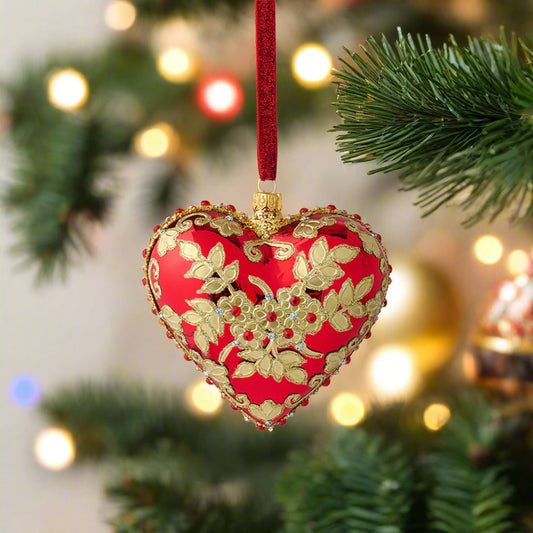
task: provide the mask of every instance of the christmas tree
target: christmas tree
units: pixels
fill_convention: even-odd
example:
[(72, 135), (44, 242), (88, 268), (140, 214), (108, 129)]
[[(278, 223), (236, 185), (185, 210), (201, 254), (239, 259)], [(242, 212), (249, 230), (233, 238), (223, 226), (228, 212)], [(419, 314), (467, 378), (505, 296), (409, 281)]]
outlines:
[[(389, 307), (357, 362), (331, 385), (328, 417), (314, 402), (284, 428), (259, 433), (232, 412), (220, 413), (220, 394), (201, 382), (191, 384), (185, 401), (176, 386), (140, 385), (114, 379), (74, 382), (46, 392), (39, 409), (59, 431), (44, 430), (36, 445), (37, 457), (50, 469), (60, 469), (72, 461), (109, 464), (103, 483), (111, 510), (100, 518), (118, 532), (314, 531), (487, 533), (533, 531), (531, 364), (531, 224), (533, 209), (531, 162), (533, 83), (530, 44), (498, 28), (503, 24), (525, 36), (533, 21), (533, 9), (525, 2), (304, 1), (279, 3), (278, 112), (282, 143), (305, 144), (304, 130), (334, 131), (343, 162), (372, 161), (369, 172), (394, 172), (405, 190), (418, 190), (419, 215), (437, 212), (433, 233), (409, 236), (418, 253), (409, 256), (401, 228), (392, 238), (393, 283)], [(198, 203), (198, 168), (220, 174), (231, 173), (250, 143), (256, 120), (252, 35), (252, 1), (153, 2), (116, 0), (107, 5), (104, 19), (116, 35), (96, 52), (79, 54), (62, 49), (36, 65), (22, 65), (18, 75), (5, 82), (5, 124), (18, 161), (3, 194), (4, 207), (11, 214), (19, 261), (37, 271), (37, 280), (52, 287), (58, 276), (73, 275), (84, 250), (98, 252), (97, 235), (116, 214), (116, 205), (132, 185), (120, 176), (125, 157), (135, 152), (142, 179), (144, 243), (154, 224), (186, 199)], [(477, 326), (472, 323), (482, 309), (468, 310), (500, 276), (475, 269), (501, 261), (502, 243), (513, 251), (506, 260), (513, 278), (499, 286)], [(17, 405), (36, 403), (38, 386), (29, 375), (14, 377), (9, 392)], [(411, 202), (393, 193), (395, 177), (376, 178), (376, 191), (367, 189), (371, 213), (382, 210), (384, 195)], [(502, 238), (471, 233), (496, 218)], [(461, 219), (469, 229), (455, 228), (455, 248), (443, 227)], [(474, 244), (475, 270), (462, 256)], [(325, 197), (329, 175), (319, 185), (319, 197)], [(383, 219), (395, 219), (397, 206), (390, 206)], [(154, 352), (143, 356), (142, 366), (161, 355)], [(439, 218), (442, 206), (450, 206), (447, 219)], [(63, 450), (55, 463), (49, 450)], [(349, 189), (343, 182), (338, 185), (342, 198)], [(123, 232), (135, 215), (128, 212)], [(240, 186), (230, 179), (221, 188)], [(327, 150), (335, 149), (332, 135)]]

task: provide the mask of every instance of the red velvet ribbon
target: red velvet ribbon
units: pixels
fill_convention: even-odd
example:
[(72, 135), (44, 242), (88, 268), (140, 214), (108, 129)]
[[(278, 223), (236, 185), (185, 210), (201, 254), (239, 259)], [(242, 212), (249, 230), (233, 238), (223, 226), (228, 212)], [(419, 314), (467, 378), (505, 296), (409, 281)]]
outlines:
[(257, 107), (258, 163), (259, 177), (261, 181), (272, 181), (276, 180), (278, 147), (277, 138), (277, 106), (276, 83), (276, 33), (275, 0), (255, 0), (256, 12), (256, 63)]

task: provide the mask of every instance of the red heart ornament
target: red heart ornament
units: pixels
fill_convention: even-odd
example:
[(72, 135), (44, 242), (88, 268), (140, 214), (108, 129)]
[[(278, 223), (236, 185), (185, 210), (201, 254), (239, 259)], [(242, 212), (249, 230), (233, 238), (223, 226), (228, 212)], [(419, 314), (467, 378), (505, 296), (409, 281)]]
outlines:
[(284, 424), (298, 406), (307, 404), (309, 397), (330, 380), (349, 359), (362, 340), (370, 335), (370, 330), (384, 304), (391, 269), (379, 237), (357, 216), (330, 207), (303, 211), (298, 215), (281, 218), (279, 194), (258, 193), (254, 199), (255, 214), (251, 219), (231, 206), (205, 205), (178, 211), (158, 227), (145, 253), (145, 268), (149, 298), (168, 334), (233, 406), (242, 412), (246, 421), (252, 419), (258, 429), (272, 429), (275, 424)]

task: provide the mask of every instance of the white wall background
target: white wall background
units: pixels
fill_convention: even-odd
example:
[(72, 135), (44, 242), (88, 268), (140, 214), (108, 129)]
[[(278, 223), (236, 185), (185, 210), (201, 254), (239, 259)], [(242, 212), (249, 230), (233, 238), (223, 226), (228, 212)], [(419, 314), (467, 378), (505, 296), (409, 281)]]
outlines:
[[(100, 533), (111, 531), (105, 524), (106, 510), (100, 495), (101, 470), (93, 467), (74, 468), (54, 474), (39, 467), (33, 458), (32, 446), (35, 433), (47, 423), (33, 410), (25, 410), (10, 403), (5, 393), (12, 376), (29, 372), (40, 381), (45, 392), (80, 378), (102, 378), (115, 375), (140, 378), (149, 383), (170, 383), (178, 386), (192, 380), (195, 373), (172, 347), (151, 315), (141, 283), (141, 251), (148, 241), (152, 229), (143, 211), (142, 188), (132, 169), (127, 164), (121, 172), (125, 193), (107, 226), (98, 237), (98, 253), (95, 258), (81, 261), (65, 283), (34, 287), (32, 272), (21, 271), (8, 251), (13, 242), (8, 222), (3, 214), (0, 218), (0, 387), (2, 391), (0, 398), (0, 532), (5, 533)], [(457, 212), (444, 213), (422, 222), (410, 196), (394, 194), (379, 201), (366, 201), (377, 178), (364, 177), (364, 168), (342, 167), (334, 150), (333, 135), (324, 133), (329, 124), (321, 128), (303, 127), (280, 147), (280, 189), (285, 193), (287, 212), (295, 212), (299, 207), (333, 203), (361, 214), (383, 235), (390, 249), (409, 249), (425, 235), (425, 254), (444, 265), (466, 270), (473, 265), (468, 251), (472, 237), (484, 231), (482, 227), (466, 232), (459, 228)], [(0, 0), (0, 79), (16, 75), (23, 58), (38, 59), (51, 49), (95, 47), (110, 36), (101, 19), (105, 0), (78, 1), (58, 0)], [(233, 203), (240, 209), (249, 210), (251, 195), (255, 188), (255, 156), (252, 142), (248, 151), (236, 150), (234, 165), (221, 169), (199, 162), (196, 169), (198, 178), (188, 193), (187, 204), (205, 199)], [(467, 292), (465, 276), (457, 277), (456, 284), (470, 308), (475, 309), (485, 288), (500, 276), (497, 269), (481, 272), (478, 288), (482, 293)], [(457, 236), (450, 252), (426, 246), (435, 230)], [(9, 178), (11, 157), (8, 140), (0, 138), (0, 185)], [(361, 381), (357, 365), (353, 365), (331, 390)], [(525, 233), (517, 229), (509, 239), (519, 245), (524, 243)]]

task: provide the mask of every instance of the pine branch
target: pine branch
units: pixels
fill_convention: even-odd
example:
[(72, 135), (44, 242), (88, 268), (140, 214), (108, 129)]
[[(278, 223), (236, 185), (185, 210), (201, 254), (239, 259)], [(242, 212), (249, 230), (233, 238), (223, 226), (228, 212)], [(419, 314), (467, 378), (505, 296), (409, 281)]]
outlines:
[(513, 492), (507, 476), (508, 466), (495, 451), (498, 438), (498, 425), (495, 419), (495, 414), (480, 397), (472, 395), (461, 399), (452, 412), (452, 418), (443, 435), (443, 444), (433, 457), (431, 462), (434, 473), (434, 488), (429, 501), (429, 507), (434, 530), (439, 533), (510, 533), (518, 530), (512, 519), (513, 510), (511, 505)]
[[(112, 382), (99, 385), (85, 382), (76, 386), (60, 389), (42, 402), (42, 411), (56, 423), (66, 428), (74, 435), (78, 459), (105, 457), (133, 457), (143, 455), (161, 446), (168, 447), (201, 461), (209, 460), (209, 468), (213, 479), (226, 479), (229, 463), (233, 475), (242, 475), (268, 468), (282, 461), (291, 449), (307, 447), (316, 433), (302, 416), (282, 430), (272, 433), (261, 433), (242, 423), (241, 418), (233, 414), (207, 419), (195, 416), (186, 409), (179, 394), (164, 390), (150, 391), (139, 385)], [(213, 450), (224, 450), (224, 454), (213, 454)]]
[(311, 458), (302, 455), (293, 458), (288, 468), (284, 471), (279, 483), (278, 498), (283, 505), (287, 532), (316, 532), (400, 533), (406, 530), (414, 498), (415, 484), (413, 468), (407, 455), (397, 443), (386, 442), (382, 437), (368, 434), (362, 430), (342, 432), (326, 450), (318, 450)]
[(418, 203), (428, 214), (453, 200), (457, 200), (466, 214), (465, 224), (471, 225), (486, 217), (493, 219), (506, 210), (512, 220), (526, 221), (533, 219), (533, 182), (531, 172), (533, 165), (533, 69), (532, 65), (533, 53), (525, 44), (507, 43), (503, 35), (498, 43), (484, 38), (470, 40), (468, 47), (459, 46), (453, 38), (441, 48), (434, 48), (429, 38), (403, 36), (400, 30), (398, 40), (392, 46), (384, 36), (379, 43), (371, 37), (359, 53), (348, 52), (350, 60), (344, 62), (344, 70), (336, 72), (338, 83), (337, 113), (344, 122), (333, 129), (338, 132), (338, 147), (344, 162), (376, 161), (378, 168), (370, 173), (398, 171), (404, 190), (420, 190)]
[[(117, 471), (116, 479), (108, 484), (106, 491), (107, 497), (118, 505), (118, 512), (111, 521), (117, 533), (149, 532), (164, 533), (247, 533), (251, 531), (259, 533), (270, 533), (279, 530), (280, 526), (277, 509), (268, 498), (256, 493), (253, 488), (239, 480), (228, 480), (222, 483), (214, 484), (203, 479), (201, 473), (188, 462), (181, 460), (174, 455), (157, 454), (124, 462)], [(228, 464), (228, 475), (231, 475), (231, 468)]]

